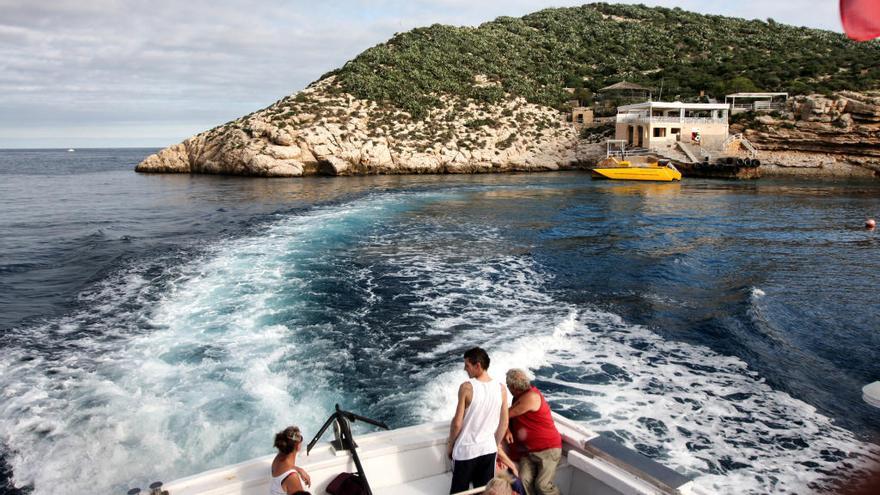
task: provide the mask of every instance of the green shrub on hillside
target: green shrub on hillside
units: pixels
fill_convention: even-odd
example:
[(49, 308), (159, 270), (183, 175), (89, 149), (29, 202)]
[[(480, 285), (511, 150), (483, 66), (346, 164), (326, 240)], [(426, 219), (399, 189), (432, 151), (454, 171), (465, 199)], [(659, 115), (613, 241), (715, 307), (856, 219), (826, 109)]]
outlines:
[[(388, 103), (420, 119), (440, 104), (439, 95), (449, 94), (484, 102), (496, 102), (509, 93), (535, 103), (558, 108), (572, 96), (563, 89), (575, 86), (584, 96), (595, 94), (597, 90), (622, 79), (663, 89), (663, 99), (695, 99), (702, 91), (717, 98), (734, 91), (786, 91), (796, 94), (846, 89), (861, 90), (880, 86), (880, 42), (856, 43), (835, 32), (781, 25), (777, 23), (690, 13), (677, 8), (651, 8), (640, 5), (612, 5), (600, 3), (571, 8), (546, 9), (520, 18), (502, 17), (474, 28), (434, 25), (399, 34), (388, 41), (367, 50), (335, 71), (342, 88), (358, 97)], [(491, 84), (475, 84), (477, 76), (484, 76)]]

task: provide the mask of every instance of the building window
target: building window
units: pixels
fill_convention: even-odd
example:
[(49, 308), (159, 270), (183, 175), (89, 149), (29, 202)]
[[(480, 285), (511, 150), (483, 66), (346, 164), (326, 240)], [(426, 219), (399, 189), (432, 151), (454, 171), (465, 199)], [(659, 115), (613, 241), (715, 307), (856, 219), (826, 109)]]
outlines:
[(675, 135), (679, 135), (680, 133), (680, 128), (671, 128), (670, 130), (671, 134)]
[(582, 114), (578, 114), (577, 117), (577, 123), (584, 123), (584, 115)]
[(667, 136), (666, 135), (666, 128), (654, 128), (653, 131), (653, 137), (658, 138)]

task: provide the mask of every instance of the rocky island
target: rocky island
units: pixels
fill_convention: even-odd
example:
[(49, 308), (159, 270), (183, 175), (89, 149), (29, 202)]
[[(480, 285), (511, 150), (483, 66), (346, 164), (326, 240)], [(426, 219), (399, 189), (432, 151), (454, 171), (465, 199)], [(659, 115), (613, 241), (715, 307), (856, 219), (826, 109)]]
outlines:
[(786, 113), (750, 117), (733, 124), (768, 155), (763, 162), (780, 170), (854, 170), (876, 175), (880, 169), (880, 107), (876, 96), (861, 93), (880, 87), (880, 43), (853, 43), (839, 33), (781, 25), (773, 21), (750, 20), (694, 14), (682, 10), (628, 5), (591, 4), (580, 7), (547, 9), (519, 18), (502, 17), (475, 28), (435, 25), (402, 33), (370, 49), (296, 93), (258, 111), (199, 134), (148, 157), (135, 168), (138, 172), (226, 174), (271, 177), (289, 177), (318, 174), (335, 175), (417, 173), (461, 173), (554, 170), (591, 166), (605, 149), (562, 118), (571, 95), (588, 102), (600, 87), (626, 78), (664, 89), (664, 98), (696, 101), (734, 91), (775, 90), (795, 94)]

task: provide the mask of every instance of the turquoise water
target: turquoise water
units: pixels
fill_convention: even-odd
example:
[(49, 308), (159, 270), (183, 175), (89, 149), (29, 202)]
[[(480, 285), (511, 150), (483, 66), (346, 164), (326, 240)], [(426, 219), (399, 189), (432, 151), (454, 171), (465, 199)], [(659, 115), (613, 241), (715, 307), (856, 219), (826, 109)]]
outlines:
[(138, 175), (130, 171), (148, 150), (85, 150), (70, 154), (52, 151), (0, 152), (0, 250), (0, 322), (3, 352), (0, 356), (0, 446), (13, 483), (46, 493), (63, 483), (70, 493), (111, 492), (157, 479), (167, 480), (271, 452), (271, 433), (292, 422), (313, 433), (336, 403), (397, 426), (449, 418), (463, 350), (478, 343), (491, 352), (495, 377), (511, 366), (528, 367), (555, 409), (697, 479), (697, 485), (719, 493), (785, 493), (833, 487), (835, 481), (879, 459), (880, 412), (860, 402), (860, 386), (879, 378), (876, 292), (880, 289), (880, 238), (860, 228), (866, 214), (877, 214), (880, 185), (872, 182), (733, 182), (689, 180), (677, 185), (594, 182), (582, 173), (515, 175), (277, 179)]

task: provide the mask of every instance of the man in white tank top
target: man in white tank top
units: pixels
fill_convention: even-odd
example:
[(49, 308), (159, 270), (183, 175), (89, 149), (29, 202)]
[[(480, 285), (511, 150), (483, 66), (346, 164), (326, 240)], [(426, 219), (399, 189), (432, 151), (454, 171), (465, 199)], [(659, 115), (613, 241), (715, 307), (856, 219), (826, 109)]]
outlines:
[(458, 401), (454, 418), (451, 423), (447, 447), (447, 454), (453, 461), (453, 474), (450, 493), (456, 493), (470, 489), (484, 486), (494, 475), (497, 451), (508, 424), (508, 410), (507, 393), (503, 383), (494, 381), (487, 373), (490, 361), (486, 352), (478, 346), (464, 353), (464, 370), (468, 373), (469, 380), (461, 384), (458, 393)]

